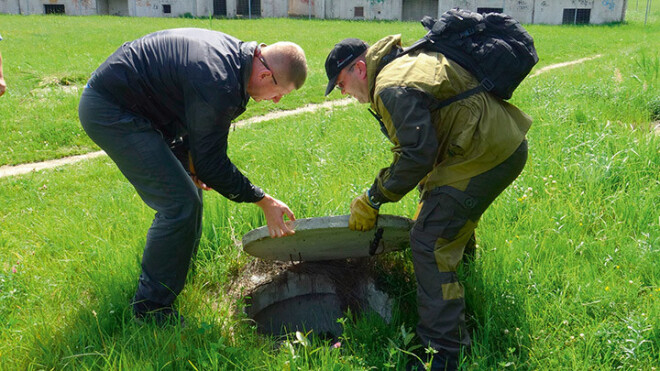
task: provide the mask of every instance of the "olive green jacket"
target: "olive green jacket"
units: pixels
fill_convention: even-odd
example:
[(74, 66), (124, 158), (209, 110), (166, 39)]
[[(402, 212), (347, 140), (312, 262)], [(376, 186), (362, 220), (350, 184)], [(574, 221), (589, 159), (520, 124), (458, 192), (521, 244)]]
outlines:
[(487, 171), (506, 160), (522, 142), (531, 124), (531, 118), (516, 107), (486, 92), (476, 94), (437, 110), (430, 111), (431, 96), (443, 100), (476, 86), (478, 82), (471, 74), (454, 62), (449, 60), (439, 53), (429, 52), (415, 52), (398, 58), (386, 65), (378, 72), (379, 61), (395, 47), (400, 47), (401, 35), (393, 35), (380, 40), (367, 50), (366, 59), (371, 108), (380, 116), (382, 130), (394, 145), (392, 149), (394, 158), (390, 166), (381, 170), (370, 191), (372, 200), (380, 203), (397, 201), (419, 184), (423, 193), (439, 186), (466, 183), (470, 178)]

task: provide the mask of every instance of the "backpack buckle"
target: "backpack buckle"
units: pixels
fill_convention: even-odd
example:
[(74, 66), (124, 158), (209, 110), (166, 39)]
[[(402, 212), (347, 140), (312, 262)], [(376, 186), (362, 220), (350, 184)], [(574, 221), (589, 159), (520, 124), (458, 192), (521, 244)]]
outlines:
[(495, 84), (488, 78), (486, 77), (480, 82), (481, 86), (483, 86), (486, 91), (490, 91), (494, 89), (495, 88)]

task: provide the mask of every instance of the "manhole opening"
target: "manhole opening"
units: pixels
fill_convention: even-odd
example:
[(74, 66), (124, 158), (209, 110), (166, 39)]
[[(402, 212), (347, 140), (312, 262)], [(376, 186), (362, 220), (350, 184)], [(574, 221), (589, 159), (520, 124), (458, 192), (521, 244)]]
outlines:
[(392, 309), (392, 301), (387, 294), (377, 289), (374, 283), (373, 270), (369, 268), (368, 258), (353, 260), (337, 260), (317, 262), (303, 262), (295, 264), (262, 280), (263, 282), (248, 292), (244, 299), (246, 304), (244, 310), (248, 317), (255, 321), (259, 332), (279, 337), (296, 331), (309, 332), (318, 337), (328, 339), (336, 339), (342, 334), (342, 326), (336, 321), (348, 311), (357, 316), (369, 311), (375, 312), (387, 322), (391, 321)]

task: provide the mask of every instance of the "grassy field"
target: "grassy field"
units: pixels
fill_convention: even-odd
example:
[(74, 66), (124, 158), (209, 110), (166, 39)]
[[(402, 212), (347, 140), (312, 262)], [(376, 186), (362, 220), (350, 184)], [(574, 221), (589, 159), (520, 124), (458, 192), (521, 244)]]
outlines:
[[(485, 214), (477, 231), (479, 258), (460, 274), (465, 286), (474, 351), (463, 359), (462, 367), (471, 370), (514, 369), (660, 369), (660, 144), (660, 135), (654, 127), (660, 119), (660, 6), (657, 2), (645, 28), (642, 11), (628, 10), (628, 23), (602, 26), (529, 26), (541, 58), (538, 68), (591, 56), (596, 58), (577, 65), (551, 70), (524, 81), (512, 101), (536, 119), (529, 134), (530, 159), (522, 175)], [(205, 195), (205, 225), (195, 268), (177, 304), (188, 320), (187, 328), (158, 328), (133, 324), (129, 303), (135, 290), (145, 233), (153, 216), (110, 160), (101, 158), (42, 172), (0, 179), (0, 369), (214, 369), (311, 370), (402, 369), (409, 358), (404, 352), (414, 346), (414, 277), (408, 251), (381, 256), (376, 263), (391, 275), (383, 284), (395, 299), (395, 317), (389, 325), (378, 318), (345, 318), (342, 346), (333, 350), (327, 342), (309, 337), (280, 342), (257, 334), (253, 324), (231, 310), (236, 304), (226, 291), (250, 260), (238, 243), (244, 233), (264, 223), (257, 206), (236, 204), (208, 191)], [(9, 91), (0, 99), (0, 165), (37, 161), (97, 150), (79, 126), (76, 109), (81, 87), (90, 73), (121, 43), (157, 29), (194, 26), (225, 31), (243, 39), (270, 42), (287, 38), (305, 48), (311, 72), (306, 85), (277, 104), (251, 104), (243, 118), (324, 101), (324, 58), (334, 43), (345, 37), (360, 37), (372, 42), (387, 34), (402, 33), (407, 44), (424, 34), (418, 23), (285, 20), (211, 20), (98, 17), (24, 17), (0, 15), (4, 40), (0, 44)], [(389, 145), (364, 107), (353, 103), (347, 107), (265, 122), (238, 129), (230, 137), (230, 156), (252, 181), (291, 206), (298, 218), (346, 214), (350, 200), (369, 185), (378, 169), (390, 163)], [(412, 193), (396, 204), (384, 205), (382, 213), (412, 216), (417, 202)]]

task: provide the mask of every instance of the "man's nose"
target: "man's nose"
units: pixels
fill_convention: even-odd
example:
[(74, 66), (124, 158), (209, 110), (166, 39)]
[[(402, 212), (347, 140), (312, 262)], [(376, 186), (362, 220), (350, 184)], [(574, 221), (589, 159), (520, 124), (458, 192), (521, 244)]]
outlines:
[(272, 100), (274, 103), (278, 103), (281, 100), (282, 96), (283, 95), (277, 95), (279, 96), (275, 96)]

